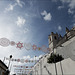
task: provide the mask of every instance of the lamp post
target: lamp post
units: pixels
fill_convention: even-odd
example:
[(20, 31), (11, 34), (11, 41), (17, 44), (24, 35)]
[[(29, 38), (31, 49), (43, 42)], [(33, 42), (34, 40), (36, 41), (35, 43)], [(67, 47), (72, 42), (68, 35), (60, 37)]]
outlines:
[(11, 54), (9, 60), (8, 68), (9, 70), (10, 63), (12, 56)]
[[(35, 66), (35, 75), (36, 75), (36, 64)], [(36, 63), (36, 55), (35, 57), (35, 65)]]
[(4, 56), (3, 63), (5, 61), (5, 57)]

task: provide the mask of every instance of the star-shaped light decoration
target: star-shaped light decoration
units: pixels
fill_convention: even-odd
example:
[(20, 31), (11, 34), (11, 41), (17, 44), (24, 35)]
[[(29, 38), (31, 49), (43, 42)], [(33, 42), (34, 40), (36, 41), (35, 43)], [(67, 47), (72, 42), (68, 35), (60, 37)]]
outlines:
[(24, 63), (24, 59), (21, 59), (20, 62), (23, 63)]
[(25, 43), (24, 45), (26, 50), (30, 50), (32, 47), (31, 43)]
[(7, 38), (1, 38), (0, 41), (0, 45), (4, 47), (5, 47), (9, 46), (10, 42)]
[(28, 68), (28, 66), (25, 67)]
[(25, 62), (27, 63), (28, 61), (26, 58)]
[(47, 53), (47, 48), (44, 44), (41, 48), (42, 51), (46, 53)]
[(33, 67), (32, 65), (31, 68)]
[(38, 47), (38, 50), (41, 50), (41, 47)]
[(37, 49), (37, 46), (35, 45), (32, 46), (34, 51), (35, 50)]
[(16, 44), (14, 43), (16, 42), (12, 41), (10, 42), (11, 46), (14, 46)]
[(32, 63), (35, 61), (31, 60)]
[(16, 44), (18, 49), (19, 47), (20, 49), (23, 47), (23, 43), (20, 43), (20, 42)]
[(46, 49), (49, 51), (52, 49), (48, 48)]
[(20, 59), (17, 59), (17, 62), (20, 62)]

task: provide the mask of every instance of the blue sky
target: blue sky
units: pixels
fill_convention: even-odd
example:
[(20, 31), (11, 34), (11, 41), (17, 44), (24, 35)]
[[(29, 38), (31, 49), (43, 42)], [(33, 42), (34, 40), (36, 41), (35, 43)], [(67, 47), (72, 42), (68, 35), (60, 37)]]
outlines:
[[(65, 33), (65, 27), (68, 27), (70, 30), (74, 25), (75, 27), (75, 0), (0, 0), (0, 38), (6, 38), (10, 40), (11, 41), (27, 43), (31, 43), (32, 45), (34, 44), (40, 47), (43, 45), (46, 45), (48, 48), (48, 34), (49, 36), (51, 32), (54, 32), (62, 35), (62, 37)], [(16, 46), (12, 46), (4, 47), (0, 46), (0, 51), (1, 49), (0, 55), (0, 59), (4, 60), (2, 59), (5, 57), (9, 57), (11, 53), (13, 56), (13, 58), (21, 58), (29, 56), (29, 58), (34, 58), (35, 54), (38, 58), (40, 56), (38, 55), (43, 55), (44, 53), (44, 52), (36, 50), (37, 51), (32, 50), (32, 49), (28, 51), (24, 48), (20, 50), (21, 49), (16, 48)]]

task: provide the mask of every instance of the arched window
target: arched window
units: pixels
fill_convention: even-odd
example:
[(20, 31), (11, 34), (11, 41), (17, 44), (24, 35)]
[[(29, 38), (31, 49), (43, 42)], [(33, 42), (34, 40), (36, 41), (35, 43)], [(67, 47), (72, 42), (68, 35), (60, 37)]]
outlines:
[(58, 37), (54, 36), (55, 40), (57, 40), (57, 38)]
[(51, 42), (51, 37), (50, 40)]

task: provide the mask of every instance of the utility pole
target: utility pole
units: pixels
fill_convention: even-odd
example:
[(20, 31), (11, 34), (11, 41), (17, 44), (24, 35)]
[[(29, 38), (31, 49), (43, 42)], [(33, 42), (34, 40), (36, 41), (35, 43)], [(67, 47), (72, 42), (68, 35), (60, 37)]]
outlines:
[(9, 70), (10, 63), (12, 56), (11, 54), (9, 60), (8, 68)]
[(5, 61), (5, 57), (4, 56), (3, 63)]
[(36, 55), (35, 57), (35, 75), (36, 75)]
[[(10, 55), (8, 67), (8, 71), (9, 69), (10, 63), (12, 56), (13, 55)], [(10, 71), (9, 74), (10, 75)]]

